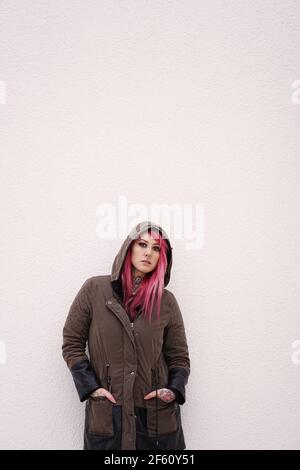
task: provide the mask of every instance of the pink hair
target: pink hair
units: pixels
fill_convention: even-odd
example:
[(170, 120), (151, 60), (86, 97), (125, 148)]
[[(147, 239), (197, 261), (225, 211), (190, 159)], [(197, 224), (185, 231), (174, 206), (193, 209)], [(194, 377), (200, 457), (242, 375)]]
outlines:
[[(130, 315), (132, 319), (136, 317), (138, 308), (141, 307), (144, 315), (151, 321), (155, 307), (158, 320), (160, 316), (160, 308), (162, 295), (164, 287), (164, 278), (167, 266), (167, 254), (168, 246), (166, 241), (156, 229), (149, 227), (148, 231), (153, 238), (160, 244), (160, 254), (156, 268), (151, 272), (146, 274), (134, 297), (131, 294), (133, 286), (132, 265), (131, 258), (132, 250), (132, 246), (135, 240), (130, 244), (124, 261), (121, 273), (121, 278), (124, 295), (124, 305), (126, 310)], [(153, 231), (158, 236), (154, 237)], [(137, 239), (137, 240), (141, 238), (141, 233)]]

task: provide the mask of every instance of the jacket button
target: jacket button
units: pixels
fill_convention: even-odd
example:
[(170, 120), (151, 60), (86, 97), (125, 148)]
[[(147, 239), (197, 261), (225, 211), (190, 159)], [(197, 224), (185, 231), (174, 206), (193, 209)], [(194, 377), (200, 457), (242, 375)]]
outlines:
[(129, 374), (134, 375), (136, 373), (133, 371)]

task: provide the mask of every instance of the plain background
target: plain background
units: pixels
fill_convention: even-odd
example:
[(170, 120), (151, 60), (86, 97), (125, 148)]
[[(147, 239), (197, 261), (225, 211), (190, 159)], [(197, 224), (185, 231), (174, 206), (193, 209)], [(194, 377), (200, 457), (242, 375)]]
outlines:
[(1, 321), (0, 338), (6, 349), (6, 364), (0, 364), (0, 445), (2, 449), (82, 449), (84, 405), (80, 403), (69, 372), (61, 356), (62, 329), (70, 304), (83, 282), (90, 276), (110, 273), (112, 262), (123, 240), (100, 240), (96, 233), (98, 206), (105, 202), (117, 206), (119, 195), (127, 196), (129, 204), (203, 204), (205, 208), (205, 243), (201, 250), (187, 251), (184, 240), (174, 240), (174, 264), (169, 288), (175, 293), (184, 317), (191, 356), (191, 374), (182, 416), (188, 449), (299, 449), (300, 421), (300, 364), (292, 359), (292, 343), (300, 339), (299, 292), (300, 264), (299, 232), (300, 106), (292, 85), (300, 78), (300, 1), (194, 1), (2, 0), (0, 7), (0, 81), (7, 91), (0, 104), (1, 140)]

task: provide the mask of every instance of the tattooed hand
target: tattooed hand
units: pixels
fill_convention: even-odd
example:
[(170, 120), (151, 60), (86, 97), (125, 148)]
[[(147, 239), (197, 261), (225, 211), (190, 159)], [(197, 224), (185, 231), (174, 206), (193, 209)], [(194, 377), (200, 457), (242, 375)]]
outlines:
[[(157, 396), (163, 401), (168, 403), (173, 401), (176, 397), (173, 391), (170, 390), (166, 388), (162, 388), (157, 390)], [(146, 396), (143, 398), (147, 400), (155, 397), (156, 395), (156, 390), (155, 390), (146, 395)]]

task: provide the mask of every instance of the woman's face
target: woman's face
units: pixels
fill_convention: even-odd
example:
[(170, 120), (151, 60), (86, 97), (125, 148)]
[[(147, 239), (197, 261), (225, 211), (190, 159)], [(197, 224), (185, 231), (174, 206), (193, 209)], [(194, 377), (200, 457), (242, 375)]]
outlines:
[(147, 232), (141, 234), (139, 239), (137, 239), (133, 242), (131, 260), (132, 264), (135, 269), (135, 274), (142, 276), (152, 271), (156, 268), (159, 259), (160, 253), (160, 247), (158, 242)]

